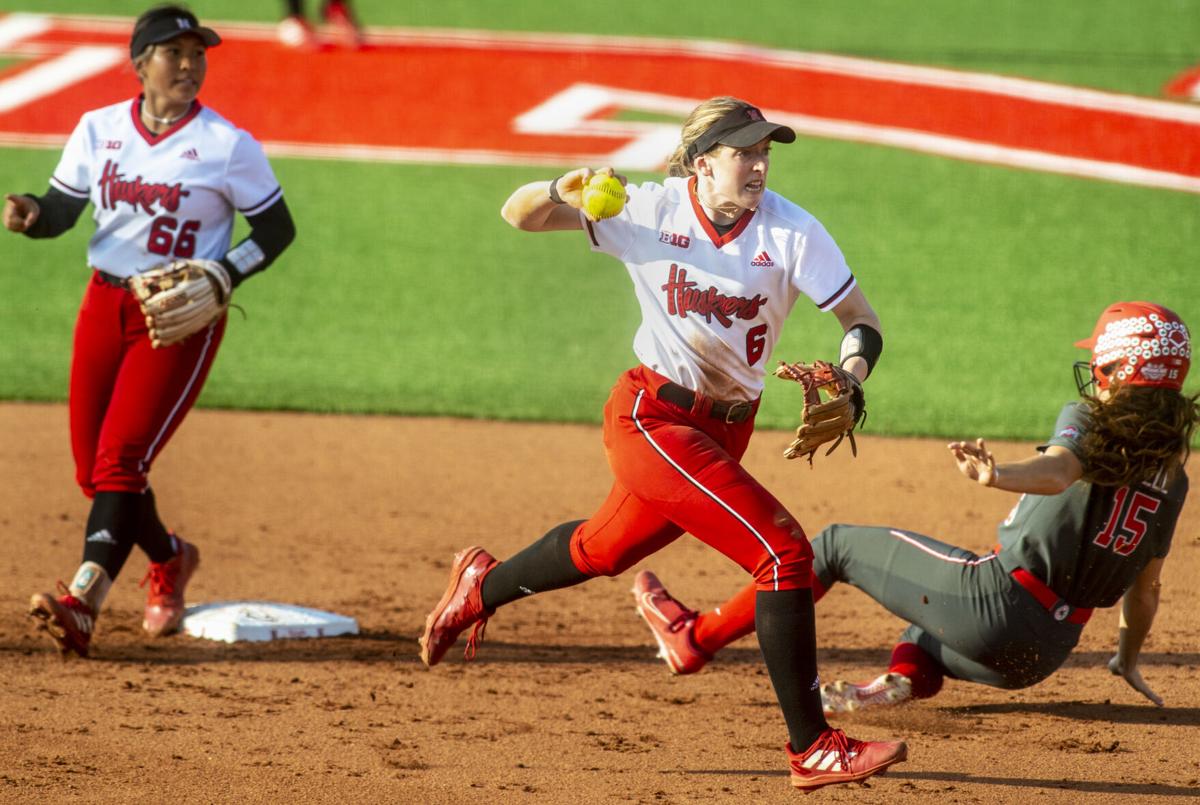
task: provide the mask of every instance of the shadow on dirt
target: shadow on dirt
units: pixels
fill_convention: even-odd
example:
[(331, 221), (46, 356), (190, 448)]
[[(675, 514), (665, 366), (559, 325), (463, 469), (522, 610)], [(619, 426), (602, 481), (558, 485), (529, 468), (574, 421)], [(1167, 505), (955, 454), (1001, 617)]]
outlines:
[[(218, 662), (327, 662), (350, 661), (419, 664), (416, 635), (386, 630), (365, 630), (356, 636), (262, 642), (222, 643), (183, 636), (148, 642), (138, 629), (117, 628), (96, 636), (91, 659), (99, 662), (185, 665)], [(660, 664), (652, 644), (633, 646), (519, 643), (487, 640), (480, 646), (479, 661), (493, 663), (577, 664)], [(885, 647), (845, 649), (833, 647), (818, 650), (820, 664), (859, 665), (869, 668), (881, 667), (887, 660), (890, 651)], [(745, 665), (761, 666), (762, 660), (757, 647), (728, 647), (710, 664), (711, 668)], [(1200, 653), (1150, 653), (1140, 655), (1140, 666), (1200, 666)], [(0, 657), (50, 652), (51, 648), (45, 639), (0, 639)], [(1104, 667), (1111, 653), (1081, 652), (1069, 658), (1068, 667)], [(463, 640), (446, 656), (446, 663), (461, 662)]]
[(1020, 788), (1068, 791), (1083, 793), (1110, 793), (1138, 796), (1184, 797), (1191, 799), (1196, 798), (1196, 789), (1191, 786), (1176, 786), (1161, 784), (1130, 783), (1096, 780), (1080, 780), (989, 777), (956, 772), (940, 772), (934, 771), (922, 772), (890, 771), (887, 776), (892, 779), (949, 783), (968, 785), (989, 785)]
[[(1084, 794), (1124, 794), (1139, 797), (1182, 797), (1195, 798), (1196, 789), (1191, 786), (1168, 786), (1157, 783), (1113, 782), (1101, 780), (1039, 780), (1034, 777), (991, 777), (969, 774), (963, 774), (958, 771), (899, 771), (891, 768), (886, 775), (888, 780), (904, 780), (930, 782), (951, 782), (966, 786), (1001, 786), (1009, 788), (1029, 788), (1047, 791), (1074, 791)], [(676, 773), (684, 776), (699, 775), (708, 775), (742, 777), (780, 777), (788, 775), (786, 770), (772, 769), (678, 769)], [(854, 791), (855, 787), (849, 787), (845, 791)]]
[(1048, 702), (1025, 702), (1017, 701), (986, 703), (962, 707), (940, 708), (945, 712), (956, 716), (1022, 714), (1029, 715), (1042, 715), (1075, 720), (1135, 724), (1164, 724), (1190, 726), (1200, 726), (1200, 707), (1157, 707), (1151, 704), (1141, 705), (1128, 705), (1103, 702), (1070, 701)]
[[(1074, 791), (1082, 793), (1110, 793), (1139, 796), (1185, 797), (1192, 798), (1196, 797), (1196, 788), (1189, 786), (1176, 786), (1161, 784), (1128, 783), (1096, 780), (1043, 779), (1011, 777), (993, 777), (967, 774), (959, 772), (921, 771), (903, 771), (892, 769), (886, 773), (887, 780), (918, 781), (967, 785), (986, 785), (1024, 789), (1042, 789), (1046, 791)], [(685, 776), (702, 775), (745, 777), (785, 777), (789, 772), (774, 769), (679, 769), (675, 772)], [(845, 790), (853, 791), (853, 787)]]

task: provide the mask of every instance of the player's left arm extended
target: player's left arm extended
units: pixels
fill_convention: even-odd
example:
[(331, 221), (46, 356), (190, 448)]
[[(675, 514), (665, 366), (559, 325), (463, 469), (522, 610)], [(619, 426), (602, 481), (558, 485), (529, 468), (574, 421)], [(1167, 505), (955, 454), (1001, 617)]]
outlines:
[(878, 360), (883, 348), (882, 328), (879, 318), (860, 288), (856, 286), (833, 310), (839, 321), (845, 334), (842, 340), (838, 364), (843, 368), (852, 373), (861, 381), (868, 377)]
[(998, 465), (983, 439), (978, 439), (973, 442), (953, 442), (947, 445), (963, 475), (983, 485), (1024, 494), (1055, 495), (1064, 491), (1083, 476), (1083, 467), (1076, 455), (1066, 448), (1053, 444), (1044, 451), (1028, 458)]
[(1120, 618), (1117, 654), (1108, 662), (1111, 673), (1122, 676), (1133, 687), (1157, 705), (1162, 706), (1162, 700), (1143, 680), (1137, 666), (1141, 649), (1150, 631), (1159, 604), (1160, 578), (1163, 559), (1154, 557), (1147, 565), (1124, 596)]

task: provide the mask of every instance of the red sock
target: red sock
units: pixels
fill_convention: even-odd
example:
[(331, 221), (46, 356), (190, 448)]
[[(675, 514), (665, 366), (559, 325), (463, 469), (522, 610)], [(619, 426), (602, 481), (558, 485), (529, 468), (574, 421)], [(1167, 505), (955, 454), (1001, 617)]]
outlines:
[(912, 681), (912, 698), (929, 698), (939, 692), (944, 682), (944, 672), (932, 656), (915, 644), (901, 642), (894, 647), (888, 671), (906, 676)]
[(752, 581), (731, 598), (719, 606), (714, 611), (701, 614), (694, 625), (693, 638), (700, 649), (711, 656), (727, 645), (755, 631), (755, 610), (756, 586)]
[(815, 572), (812, 576), (812, 582), (811, 586), (814, 605), (829, 591), (821, 582)]

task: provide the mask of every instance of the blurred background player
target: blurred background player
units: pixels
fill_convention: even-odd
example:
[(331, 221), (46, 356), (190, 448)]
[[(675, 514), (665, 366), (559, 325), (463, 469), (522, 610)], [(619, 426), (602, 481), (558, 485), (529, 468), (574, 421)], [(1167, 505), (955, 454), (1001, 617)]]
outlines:
[(503, 206), (502, 215), (511, 226), (527, 231), (583, 230), (592, 249), (621, 259), (632, 278), (643, 317), (633, 345), (640, 364), (619, 378), (604, 410), (604, 442), (615, 479), (606, 501), (589, 520), (563, 523), (504, 563), (477, 546), (456, 555), (446, 593), (430, 614), (420, 641), (422, 661), (433, 667), (466, 629), (472, 628), (466, 655), (472, 658), (485, 623), (497, 608), (532, 594), (575, 585), (597, 576), (614, 576), (688, 532), (736, 562), (755, 578), (759, 642), (790, 734), (786, 750), (794, 786), (805, 789), (862, 780), (906, 758), (903, 742), (862, 742), (828, 726), (822, 712), (817, 680), (810, 546), (798, 521), (739, 463), (748, 446), (772, 349), (795, 302), (805, 296), (821, 311), (833, 311), (845, 333), (840, 363), (863, 381), (883, 349), (879, 322), (832, 237), (810, 213), (766, 188), (772, 142), (793, 143), (793, 130), (767, 121), (760, 110), (741, 100), (718, 96), (699, 105), (687, 118), (665, 182), (628, 187), (628, 202), (617, 216), (596, 222), (582, 214), (582, 188), (593, 172), (586, 167), (517, 188)]
[[(337, 44), (349, 48), (360, 48), (363, 43), (361, 27), (351, 9), (349, 0), (324, 0), (321, 5), (321, 17), (328, 33)], [(288, 46), (299, 48), (312, 48), (317, 46), (318, 40), (316, 31), (306, 17), (304, 10), (304, 0), (285, 0), (284, 9), (285, 16), (278, 26), (277, 33), (279, 41)]]
[[(259, 143), (196, 100), (206, 75), (208, 49), (219, 44), (221, 38), (182, 6), (166, 5), (150, 9), (137, 19), (130, 39), (130, 58), (143, 90), (138, 97), (84, 114), (68, 141), (44, 195), (6, 195), (2, 220), (7, 229), (34, 238), (56, 237), (74, 226), (90, 199), (96, 228), (88, 244), (89, 281), (76, 323), (69, 389), (70, 431), (78, 485), (92, 502), (85, 533), (83, 563), (60, 596), (42, 592), (31, 597), (30, 614), (64, 652), (87, 656), (96, 617), (113, 582), (136, 544), (149, 556), (150, 566), (142, 584), (150, 583), (142, 627), (153, 637), (176, 632), (184, 614), (184, 590), (200, 559), (198, 550), (162, 525), (148, 479), (149, 470), (199, 395), (224, 334), (225, 316), (173, 347), (152, 348), (144, 317), (126, 282), (131, 275), (176, 258), (217, 261), (212, 270), (226, 273), (233, 288), (251, 274), (265, 269), (293, 241), (294, 225), (278, 183)], [(249, 236), (230, 249), (236, 210), (251, 226)]]
[[(1148, 302), (1121, 302), (1104, 310), (1091, 337), (1076, 344), (1092, 350), (1091, 361), (1076, 364), (1076, 381), (1083, 400), (1068, 403), (1059, 415), (1050, 439), (1030, 458), (998, 465), (982, 439), (947, 445), (963, 476), (982, 485), (1022, 494), (998, 530), (999, 546), (984, 556), (897, 528), (833, 525), (814, 538), (814, 594), (818, 598), (836, 582), (849, 582), (911, 624), (895, 647), (887, 673), (863, 685), (838, 681), (821, 687), (826, 712), (839, 712), (935, 695), (946, 676), (1012, 690), (1036, 684), (1059, 668), (1074, 647), (1094, 608), (1112, 606), (1123, 597), (1118, 646), (1108, 668), (1156, 705), (1163, 703), (1140, 675), (1137, 657), (1157, 611), (1161, 570), (1189, 487), (1184, 465), (1198, 414), (1197, 397), (1181, 394), (1191, 357), (1189, 331), (1172, 310)], [(722, 647), (754, 630), (755, 597), (748, 587), (712, 612), (695, 613), (670, 596), (654, 574), (644, 571), (635, 579), (635, 600), (673, 673), (697, 672)]]

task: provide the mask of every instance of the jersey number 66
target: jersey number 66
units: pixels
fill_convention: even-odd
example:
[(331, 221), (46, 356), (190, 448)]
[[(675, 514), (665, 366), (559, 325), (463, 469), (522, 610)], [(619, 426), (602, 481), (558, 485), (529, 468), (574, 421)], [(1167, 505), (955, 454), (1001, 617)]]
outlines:
[(180, 258), (191, 258), (195, 255), (196, 241), (195, 235), (202, 223), (197, 220), (186, 220), (181, 225), (175, 218), (168, 216), (159, 216), (153, 220), (147, 246), (148, 251), (155, 254)]

